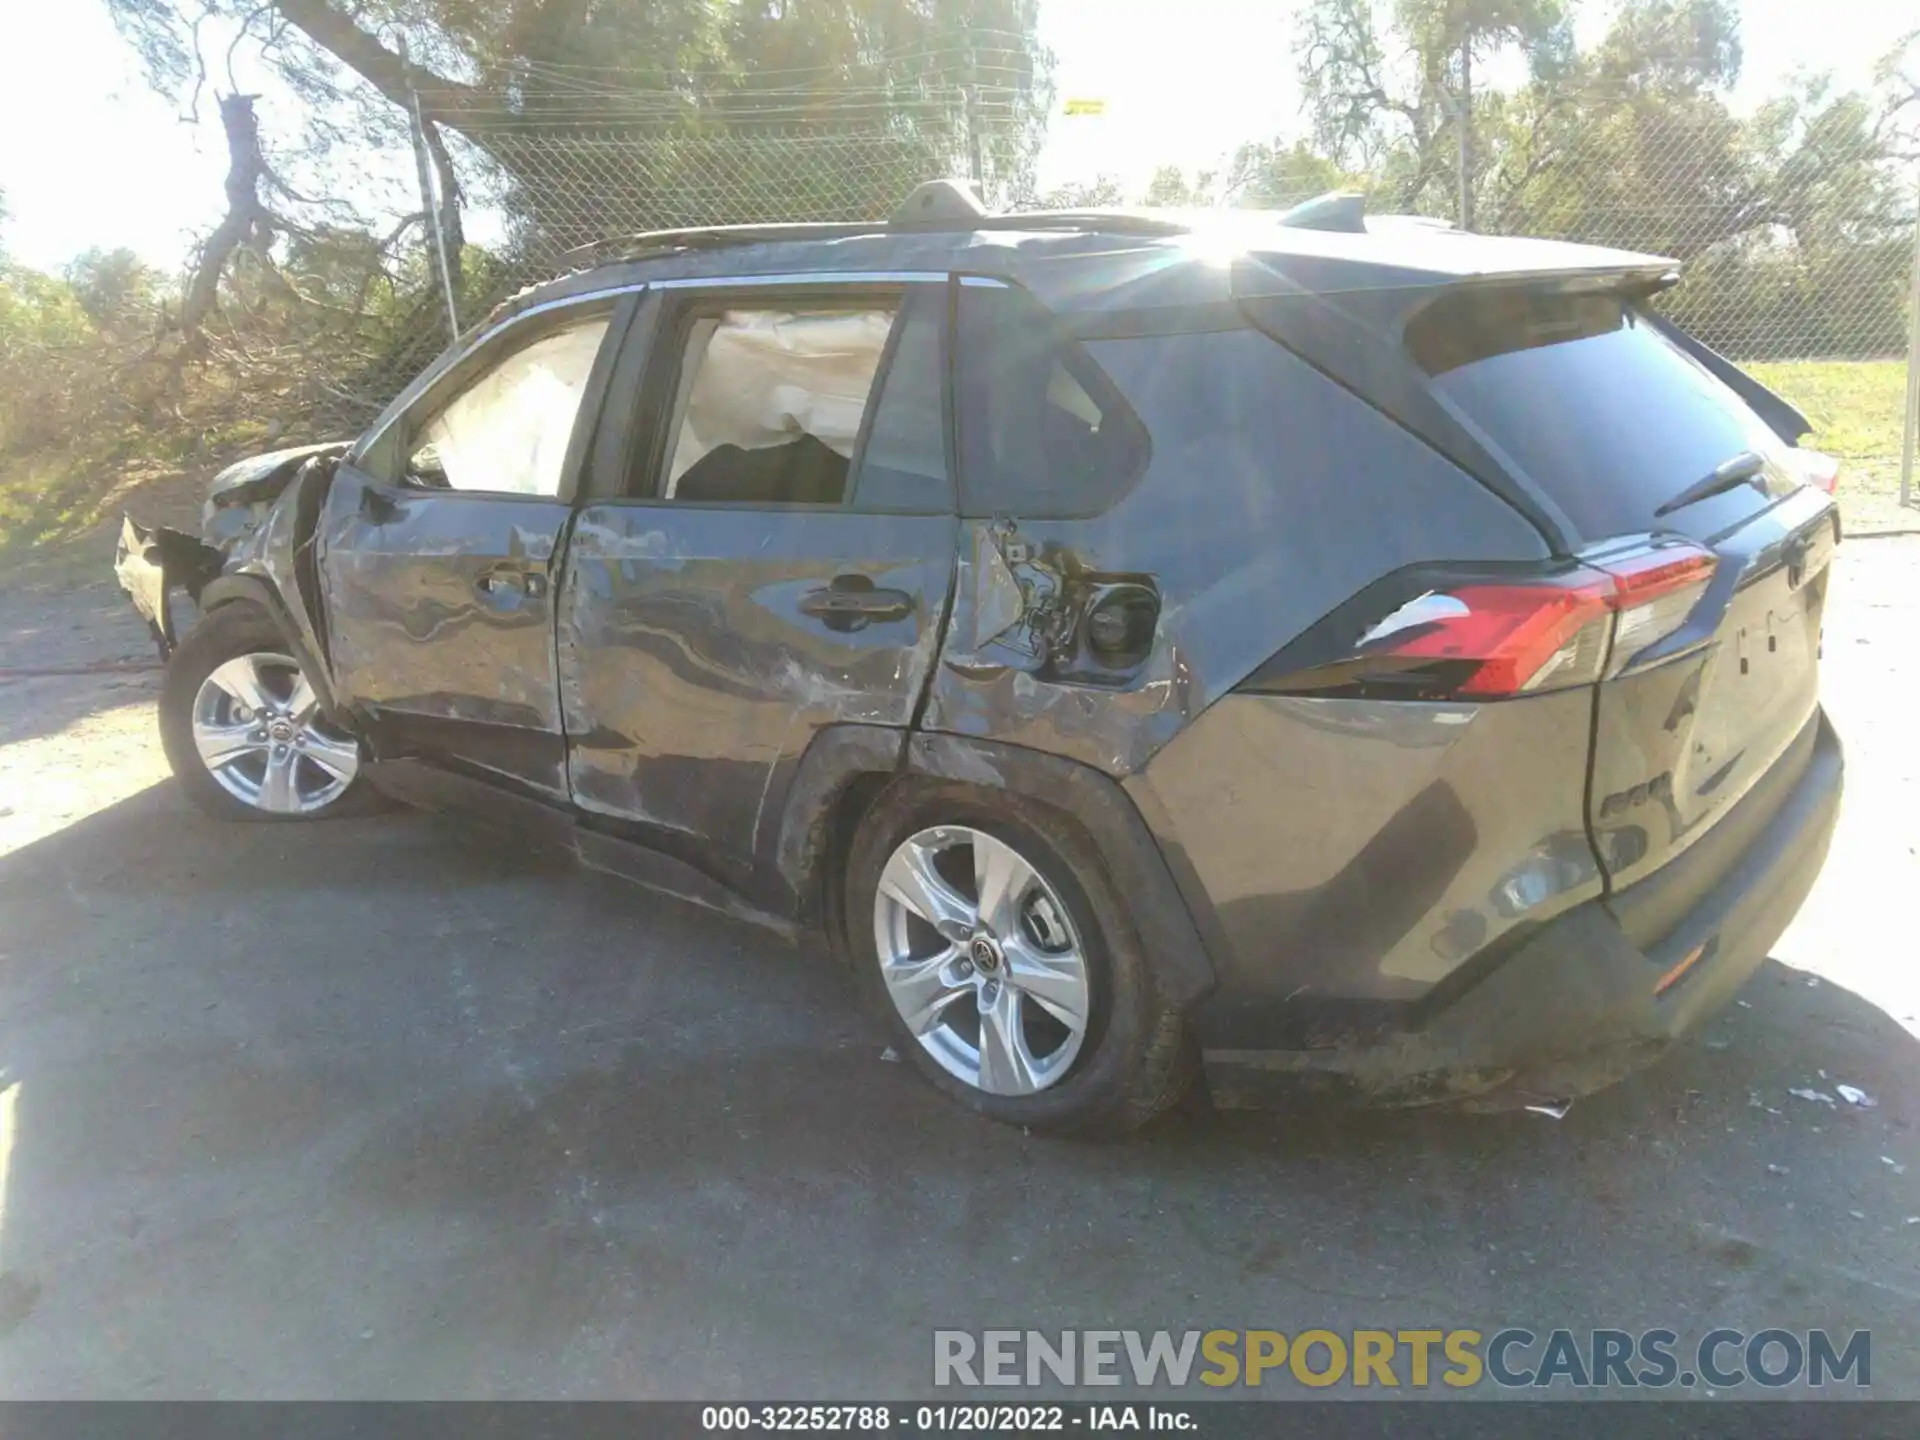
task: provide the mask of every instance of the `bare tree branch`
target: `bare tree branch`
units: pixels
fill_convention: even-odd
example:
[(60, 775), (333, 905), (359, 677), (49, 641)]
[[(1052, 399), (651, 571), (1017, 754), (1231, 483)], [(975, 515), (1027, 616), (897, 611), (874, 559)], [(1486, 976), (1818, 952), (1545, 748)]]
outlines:
[(390, 102), (405, 107), (411, 103), (411, 92), (418, 91), (424, 116), (459, 129), (461, 111), (485, 103), (487, 93), (438, 75), (403, 58), (327, 0), (273, 0), (276, 10), (314, 43), (356, 72)]
[(196, 336), (217, 304), (221, 277), (234, 251), (271, 224), (258, 190), (265, 167), (252, 95), (235, 94), (219, 98), (220, 114), (228, 145), (229, 169), (225, 184), (228, 212), (202, 247), (182, 304), (180, 327), (190, 338)]

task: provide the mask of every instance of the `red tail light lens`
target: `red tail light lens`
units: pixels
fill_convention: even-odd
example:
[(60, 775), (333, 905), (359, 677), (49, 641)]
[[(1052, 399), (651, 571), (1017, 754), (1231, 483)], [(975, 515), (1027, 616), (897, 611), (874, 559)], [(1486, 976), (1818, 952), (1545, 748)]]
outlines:
[(1369, 674), (1406, 692), (1417, 674), (1426, 680), (1420, 697), (1499, 698), (1593, 683), (1683, 624), (1714, 572), (1715, 557), (1695, 545), (1662, 545), (1537, 579), (1465, 582), (1423, 593), (1377, 623), (1361, 637), (1354, 659), (1340, 668), (1364, 687)]
[(1612, 604), (1616, 614), (1608, 674), (1617, 674), (1637, 655), (1679, 628), (1697, 604), (1715, 569), (1716, 561), (1710, 553), (1689, 545), (1660, 547), (1620, 561), (1610, 561), (1603, 567), (1615, 579), (1616, 589)]
[(1402, 662), (1426, 659), (1455, 673), (1450, 693), (1469, 698), (1498, 697), (1542, 688), (1557, 677), (1567, 684), (1593, 678), (1605, 658), (1611, 581), (1602, 573), (1582, 568), (1550, 581), (1464, 584), (1417, 598), (1368, 632), (1360, 644), (1363, 655)]

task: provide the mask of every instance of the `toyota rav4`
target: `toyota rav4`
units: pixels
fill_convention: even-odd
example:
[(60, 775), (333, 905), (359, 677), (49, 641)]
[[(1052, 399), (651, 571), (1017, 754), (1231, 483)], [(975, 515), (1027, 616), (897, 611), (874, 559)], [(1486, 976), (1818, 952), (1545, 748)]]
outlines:
[[(235, 820), (304, 820), (353, 810), (371, 793), (486, 815), (630, 878), (828, 941), (850, 963), (901, 1051), (949, 1097), (998, 1120), (1063, 1130), (1125, 1130), (1174, 1102), (1198, 1071), (1225, 1105), (1316, 1082), (1371, 1101), (1497, 1106), (1563, 1099), (1617, 1079), (1729, 999), (1789, 922), (1821, 866), (1841, 796), (1842, 754), (1817, 699), (1817, 662), (1837, 513), (1797, 412), (1651, 308), (1678, 273), (1661, 257), (1457, 231), (1329, 199), (1276, 218), (981, 212), (958, 187), (933, 184), (887, 223), (732, 228), (651, 235), (514, 299), (435, 362), (356, 441), (261, 457), (219, 477), (200, 540), (127, 522), (117, 569), (170, 657), (159, 717), (168, 758), (194, 804)], [(199, 619), (176, 635), (180, 589)]]

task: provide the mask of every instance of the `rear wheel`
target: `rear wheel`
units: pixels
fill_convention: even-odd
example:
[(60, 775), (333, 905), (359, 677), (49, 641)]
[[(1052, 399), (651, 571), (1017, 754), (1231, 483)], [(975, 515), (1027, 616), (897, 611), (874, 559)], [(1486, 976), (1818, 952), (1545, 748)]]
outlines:
[(910, 780), (896, 783), (875, 802), (850, 848), (847, 879), (850, 944), (871, 1003), (913, 1062), (936, 1087), (973, 1110), (1004, 1122), (1077, 1133), (1114, 1133), (1134, 1128), (1177, 1100), (1192, 1077), (1192, 1052), (1180, 1016), (1163, 1000), (1125, 910), (1091, 844), (1056, 812), (1011, 797)]
[(213, 611), (186, 637), (169, 664), (160, 701), (160, 731), (170, 765), (192, 804), (216, 818), (277, 821), (314, 818), (359, 808), (365, 798), (359, 741), (325, 720), (312, 687), (288, 652), (276, 624), (254, 605), (236, 604)]

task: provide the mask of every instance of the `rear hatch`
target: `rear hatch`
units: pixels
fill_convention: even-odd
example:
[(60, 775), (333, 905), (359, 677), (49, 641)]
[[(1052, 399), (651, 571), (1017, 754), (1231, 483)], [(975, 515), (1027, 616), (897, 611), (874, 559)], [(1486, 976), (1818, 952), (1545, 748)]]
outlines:
[(1672, 563), (1698, 557), (1690, 579), (1653, 603), (1621, 611), (1597, 699), (1588, 813), (1598, 858), (1615, 889), (1634, 881), (1683, 851), (1791, 751), (1815, 713), (1821, 625), (1831, 556), (1838, 538), (1837, 510), (1825, 494), (1799, 483), (1787, 446), (1746, 403), (1649, 320), (1637, 297), (1620, 291), (1477, 287), (1440, 297), (1417, 311), (1405, 327), (1405, 348), (1439, 399), (1490, 444), (1561, 516), (1581, 558), (1603, 570), (1653, 544)]
[[(1562, 624), (1536, 631), (1552, 658), (1513, 688), (1489, 683), (1485, 665), (1470, 683), (1489, 696), (1578, 682), (1594, 685), (1593, 746), (1586, 808), (1595, 852), (1615, 891), (1678, 856), (1777, 766), (1804, 765), (1811, 747), (1793, 744), (1815, 716), (1821, 619), (1839, 519), (1830, 497), (1801, 483), (1790, 445), (1645, 305), (1670, 278), (1668, 261), (1613, 252), (1436, 233), (1416, 256), (1367, 236), (1333, 262), (1319, 255), (1257, 255), (1235, 267), (1234, 294), (1252, 321), (1440, 449), (1537, 522), (1560, 555), (1558, 572), (1531, 580), (1563, 591)], [(1409, 608), (1395, 617), (1397, 663), (1475, 653), (1474, 624), (1504, 607), (1536, 607), (1540, 591), (1485, 583), (1421, 601), (1440, 621)]]

